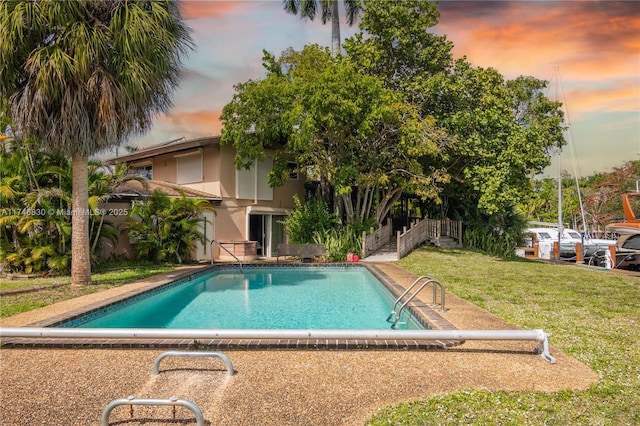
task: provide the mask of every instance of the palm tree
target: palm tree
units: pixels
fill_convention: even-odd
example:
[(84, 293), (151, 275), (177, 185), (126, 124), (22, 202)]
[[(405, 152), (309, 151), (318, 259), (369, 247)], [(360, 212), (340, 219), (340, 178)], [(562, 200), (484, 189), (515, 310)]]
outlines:
[[(340, 35), (338, 0), (283, 0), (283, 4), (284, 8), (287, 12), (295, 15), (299, 14), (301, 19), (314, 19), (320, 7), (322, 24), (326, 24), (329, 19), (332, 23), (332, 36), (331, 51), (333, 56), (336, 56), (340, 51), (341, 42)], [(352, 25), (362, 8), (361, 0), (343, 0), (345, 5), (348, 25)]]
[(71, 158), (73, 179), (72, 254), (71, 285), (89, 284), (91, 277), (89, 240), (88, 188), (88, 158), (99, 151), (120, 145), (131, 135), (140, 134), (149, 129), (153, 116), (171, 109), (170, 95), (178, 83), (182, 58), (193, 46), (189, 29), (182, 20), (177, 3), (172, 1), (37, 0), (28, 2), (0, 0), (0, 98), (8, 99), (10, 119), (25, 136), (37, 139), (49, 150), (61, 152)]

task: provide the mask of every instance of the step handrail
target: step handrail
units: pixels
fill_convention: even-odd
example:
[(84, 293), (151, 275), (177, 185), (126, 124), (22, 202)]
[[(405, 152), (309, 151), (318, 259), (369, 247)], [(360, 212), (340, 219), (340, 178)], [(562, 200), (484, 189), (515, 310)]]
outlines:
[(196, 404), (188, 400), (179, 399), (175, 396), (173, 396), (168, 399), (138, 399), (134, 396), (130, 396), (127, 398), (122, 398), (111, 401), (105, 408), (103, 411), (101, 421), (101, 426), (109, 426), (109, 416), (111, 412), (116, 406), (127, 405), (131, 405), (131, 416), (133, 416), (133, 405), (159, 405), (166, 406), (170, 405), (174, 407), (174, 411), (176, 405), (185, 407), (194, 413), (198, 426), (204, 426), (204, 418), (201, 410)]
[[(434, 283), (434, 302), (432, 306), (436, 305), (435, 300), (436, 295), (435, 286), (436, 283), (440, 284), (444, 296), (444, 288), (437, 280), (432, 279), (424, 281), (420, 287), (413, 293), (409, 297), (400, 307), (397, 312), (392, 327), (394, 329), (401, 317), (401, 314), (404, 309), (417, 295), (420, 291), (430, 283)], [(444, 306), (444, 301), (442, 301), (442, 311), (445, 311)]]
[[(436, 285), (440, 287), (441, 291), (441, 301), (440, 305), (441, 307), (440, 312), (446, 312), (445, 303), (445, 289), (443, 284), (436, 280), (428, 276), (421, 276), (416, 279), (396, 300), (393, 305), (391, 312), (386, 321), (391, 323), (393, 318), (392, 328), (395, 328), (401, 316), (401, 314), (404, 309), (417, 295), (420, 291), (430, 283), (433, 283), (433, 297), (432, 306), (434, 307), (438, 305), (437, 300), (437, 290)], [(424, 280), (417, 290), (412, 293), (400, 307), (396, 312), (396, 308), (398, 304), (421, 280)]]
[(173, 351), (168, 351), (161, 354), (155, 359), (153, 367), (153, 371), (154, 375), (159, 375), (159, 365), (162, 360), (163, 359), (170, 356), (191, 357), (215, 357), (219, 358), (226, 364), (228, 376), (232, 376), (234, 372), (233, 366), (231, 360), (227, 356), (222, 353), (216, 352), (195, 352)]
[(386, 321), (390, 323), (390, 320), (396, 313), (395, 309), (404, 296), (408, 294), (415, 285), (417, 285), (420, 280), (425, 279), (432, 279), (431, 277), (427, 276), (419, 276), (413, 283), (407, 287), (405, 291), (395, 300), (392, 306), (392, 310)]
[(213, 244), (216, 244), (234, 258), (237, 262), (239, 266), (240, 271), (243, 273), (242, 264), (239, 258), (220, 243), (216, 240), (212, 239), (210, 243), (211, 250), (211, 265), (213, 265), (214, 261)]

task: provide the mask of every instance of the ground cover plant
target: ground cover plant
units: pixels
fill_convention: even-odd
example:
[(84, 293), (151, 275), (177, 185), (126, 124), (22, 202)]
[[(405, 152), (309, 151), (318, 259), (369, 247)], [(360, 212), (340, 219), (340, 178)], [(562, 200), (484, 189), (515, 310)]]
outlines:
[(112, 264), (102, 265), (92, 276), (92, 284), (87, 286), (71, 286), (71, 276), (59, 276), (42, 278), (22, 279), (12, 279), (0, 277), (0, 319), (66, 300), (125, 284), (157, 274), (174, 270), (176, 265), (166, 265), (142, 264), (122, 264), (116, 267)]
[(625, 425), (640, 424), (640, 340), (637, 333), (640, 320), (640, 279), (602, 270), (588, 269), (573, 265), (556, 265), (521, 259), (506, 260), (467, 250), (441, 250), (421, 248), (400, 261), (399, 265), (417, 275), (429, 275), (443, 282), (449, 292), (468, 300), (519, 327), (528, 329), (541, 328), (551, 334), (551, 345), (578, 359), (598, 373), (600, 380), (586, 392), (566, 391), (555, 393), (531, 392), (489, 392), (473, 389), (404, 404), (382, 410), (368, 421), (368, 425), (506, 424), (511, 425), (531, 425), (554, 424)]

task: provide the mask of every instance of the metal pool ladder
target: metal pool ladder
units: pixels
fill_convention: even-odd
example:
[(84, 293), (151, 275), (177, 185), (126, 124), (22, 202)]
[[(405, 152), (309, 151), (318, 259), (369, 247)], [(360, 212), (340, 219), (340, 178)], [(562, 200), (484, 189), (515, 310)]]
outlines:
[[(432, 306), (437, 306), (437, 286), (439, 286), (441, 291), (441, 301), (440, 305), (441, 307), (440, 312), (446, 312), (445, 305), (445, 289), (442, 283), (428, 276), (419, 276), (394, 302), (391, 312), (386, 321), (392, 323), (391, 328), (395, 328), (399, 321), (401, 316), (401, 314), (404, 309), (422, 289), (430, 283), (433, 283), (433, 297)], [(409, 296), (396, 312), (396, 308), (405, 296), (410, 293), (412, 289), (418, 285), (420, 283), (422, 284), (412, 293)]]

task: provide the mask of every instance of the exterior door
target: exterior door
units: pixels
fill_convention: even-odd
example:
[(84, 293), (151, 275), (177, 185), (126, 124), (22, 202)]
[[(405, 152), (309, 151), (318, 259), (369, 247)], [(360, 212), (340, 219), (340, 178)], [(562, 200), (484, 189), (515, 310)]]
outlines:
[(284, 226), (282, 223), (287, 216), (274, 214), (249, 214), (249, 240), (257, 242), (257, 255), (260, 257), (271, 257), (276, 252), (278, 244), (283, 243), (285, 238)]
[(249, 217), (249, 240), (257, 242), (256, 252), (257, 256), (262, 257), (266, 256), (266, 241), (267, 237), (266, 228), (266, 223), (267, 215), (259, 214), (250, 214)]
[(203, 220), (200, 224), (200, 231), (204, 234), (205, 238), (205, 242), (203, 245), (199, 240), (196, 244), (196, 252), (197, 260), (204, 261), (202, 260), (210, 261), (212, 256), (211, 252), (212, 248), (211, 246), (211, 242), (214, 237), (214, 212), (210, 211), (205, 211), (203, 214)]

